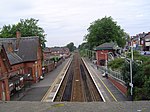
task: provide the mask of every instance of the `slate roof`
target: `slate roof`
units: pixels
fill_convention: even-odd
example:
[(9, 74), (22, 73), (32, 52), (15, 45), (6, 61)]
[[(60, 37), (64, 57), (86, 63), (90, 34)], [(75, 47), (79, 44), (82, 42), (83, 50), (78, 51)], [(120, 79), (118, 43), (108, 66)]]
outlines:
[(96, 47), (95, 50), (110, 50), (114, 49), (119, 48), (115, 43), (111, 42), (109, 43), (104, 43)]
[(11, 68), (10, 63), (8, 57), (6, 53), (6, 51), (3, 45), (2, 44), (1, 42), (0, 45), (0, 53), (3, 52), (3, 54), (0, 54), (4, 56), (3, 58), (5, 58), (7, 63), (8, 64), (4, 63), (7, 65), (5, 65), (7, 69), (10, 69)]
[(63, 48), (61, 47), (52, 47), (51, 50), (51, 52), (58, 52), (56, 53), (60, 52), (58, 53), (63, 53)]
[(34, 37), (32, 38), (23, 38), (20, 40), (19, 47), (17, 54), (24, 60), (22, 61), (33, 61), (37, 60), (37, 55), (39, 43), (39, 38), (38, 37)]
[(46, 53), (51, 52), (50, 48), (46, 47), (44, 49), (45, 54)]
[(150, 39), (150, 33), (149, 35), (147, 35), (143, 38), (146, 39)]
[(20, 63), (23, 61), (16, 53), (8, 53), (7, 51), (7, 54), (9, 61), (11, 65), (15, 64)]
[[(19, 62), (24, 61), (24, 62), (27, 61), (33, 61), (37, 60), (37, 54), (39, 43), (39, 38), (37, 37), (20, 37), (17, 41), (17, 38), (0, 38), (0, 43), (2, 43), (3, 44), (8, 56), (9, 60), (11, 64), (15, 64), (15, 61), (19, 63)], [(13, 49), (13, 53), (9, 53), (8, 49), (7, 49), (10, 44), (11, 44), (11, 45)]]

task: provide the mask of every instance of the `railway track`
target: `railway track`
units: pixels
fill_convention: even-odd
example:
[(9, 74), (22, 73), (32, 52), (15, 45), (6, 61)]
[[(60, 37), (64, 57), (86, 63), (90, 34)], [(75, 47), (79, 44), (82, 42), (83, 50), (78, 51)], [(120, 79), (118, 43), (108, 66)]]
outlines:
[(75, 52), (73, 58), (73, 59), (65, 77), (59, 90), (54, 100), (54, 101), (59, 102), (57, 101), (62, 101), (79, 102), (87, 102), (98, 101), (102, 101), (102, 99), (96, 87), (83, 62), (80, 57), (78, 52)]

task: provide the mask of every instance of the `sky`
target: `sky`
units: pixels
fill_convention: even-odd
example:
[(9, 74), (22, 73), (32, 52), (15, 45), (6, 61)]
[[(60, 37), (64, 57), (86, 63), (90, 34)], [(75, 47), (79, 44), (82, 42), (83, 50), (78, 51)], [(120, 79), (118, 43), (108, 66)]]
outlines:
[(46, 45), (48, 47), (60, 46), (64, 46), (72, 42), (77, 46), (84, 42), (83, 40), (85, 35), (88, 33), (87, 30), (91, 23), (98, 19), (100, 19), (106, 16), (108, 17), (111, 16), (115, 22), (116, 21), (121, 27), (121, 28), (131, 36), (144, 32), (149, 32), (150, 30), (150, 24), (149, 20), (150, 16), (150, 1), (148, 0), (1, 0), (0, 3), (0, 28), (1, 28), (5, 25), (14, 24), (18, 23), (21, 19), (27, 19), (34, 18), (39, 20), (38, 25), (44, 29), (45, 33), (46, 35), (47, 33), (46, 40), (47, 40)]

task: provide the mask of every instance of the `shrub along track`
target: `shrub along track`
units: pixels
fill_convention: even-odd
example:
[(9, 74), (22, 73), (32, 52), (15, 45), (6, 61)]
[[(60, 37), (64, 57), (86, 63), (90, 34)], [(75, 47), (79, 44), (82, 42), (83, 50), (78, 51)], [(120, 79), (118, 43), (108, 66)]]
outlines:
[(74, 54), (72, 63), (71, 64), (69, 68), (61, 86), (58, 92), (54, 101), (63, 101), (80, 102), (87, 102), (98, 101), (102, 101), (102, 99), (92, 80), (92, 79), (84, 65), (84, 64), (80, 57), (78, 52), (76, 51)]

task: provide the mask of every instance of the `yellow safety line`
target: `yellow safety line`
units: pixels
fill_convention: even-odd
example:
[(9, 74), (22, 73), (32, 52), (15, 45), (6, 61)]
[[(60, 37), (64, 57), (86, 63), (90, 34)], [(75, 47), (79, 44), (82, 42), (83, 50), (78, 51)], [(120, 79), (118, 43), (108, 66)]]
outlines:
[(103, 81), (101, 80), (97, 74), (98, 73), (95, 73), (99, 79), (105, 87), (110, 94), (113, 98), (116, 102), (117, 100), (113, 94)]
[(52, 92), (52, 89), (56, 83), (61, 74), (64, 70), (70, 61), (69, 59), (68, 61), (65, 65), (64, 67), (56, 78), (49, 88), (46, 93), (43, 97), (41, 101), (42, 102), (47, 99), (48, 95), (50, 92), (51, 90)]
[[(110, 94), (117, 103), (117, 100), (113, 94), (105, 84), (99, 77), (97, 74), (98, 73), (95, 73), (102, 83)], [(92, 68), (92, 70), (93, 70), (93, 69)], [(95, 72), (95, 71), (94, 70), (94, 72)]]
[[(113, 94), (110, 90), (100, 78), (98, 77), (107, 90), (114, 99), (116, 102), (117, 100)], [(97, 75), (97, 74), (96, 73), (96, 75)]]

